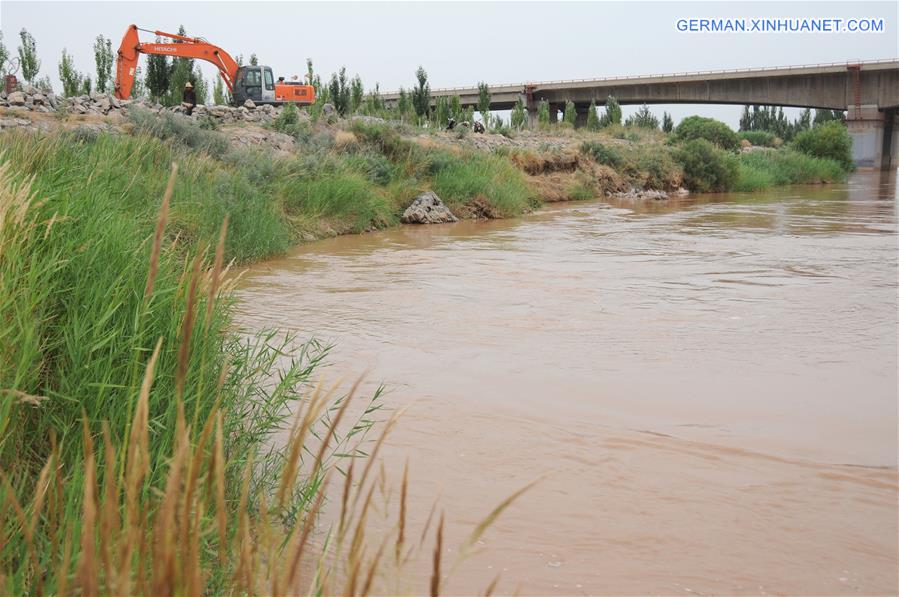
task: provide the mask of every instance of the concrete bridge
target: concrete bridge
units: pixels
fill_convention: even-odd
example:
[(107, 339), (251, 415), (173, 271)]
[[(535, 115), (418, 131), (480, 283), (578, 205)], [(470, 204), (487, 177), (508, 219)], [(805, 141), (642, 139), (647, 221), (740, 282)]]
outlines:
[[(567, 101), (574, 102), (577, 114), (576, 126), (584, 125), (591, 101), (600, 106), (612, 95), (622, 104), (752, 104), (846, 110), (848, 127), (853, 139), (853, 155), (859, 167), (888, 169), (899, 164), (899, 59), (884, 60), (766, 68), (741, 69), (607, 78), (491, 85), (491, 110), (510, 110), (520, 99), (526, 106), (531, 124), (536, 123), (538, 103), (545, 100), (549, 105), (551, 122), (555, 122)], [(479, 89), (475, 86), (431, 90), (432, 98), (459, 96), (463, 107), (478, 105)], [(389, 106), (398, 100), (398, 92), (382, 95)]]

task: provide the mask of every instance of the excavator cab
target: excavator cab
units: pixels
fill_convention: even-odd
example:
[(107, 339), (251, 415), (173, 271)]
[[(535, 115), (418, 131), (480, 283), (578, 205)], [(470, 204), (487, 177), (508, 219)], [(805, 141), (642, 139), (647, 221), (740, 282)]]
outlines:
[(235, 105), (242, 105), (248, 98), (257, 104), (275, 103), (275, 84), (272, 69), (266, 66), (254, 66), (241, 66), (238, 70), (234, 85), (233, 96)]
[(233, 92), (234, 103), (239, 106), (244, 104), (247, 99), (251, 99), (255, 104), (279, 104), (287, 102), (309, 104), (313, 103), (315, 98), (314, 87), (307, 85), (299, 85), (281, 82), (276, 83), (271, 67), (265, 66), (250, 66), (239, 66), (235, 80)]

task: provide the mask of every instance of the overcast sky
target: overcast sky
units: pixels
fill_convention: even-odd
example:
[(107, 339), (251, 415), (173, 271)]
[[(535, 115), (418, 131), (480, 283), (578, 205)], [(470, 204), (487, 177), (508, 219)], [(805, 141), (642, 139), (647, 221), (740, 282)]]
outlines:
[[(40, 75), (48, 75), (58, 88), (57, 66), (63, 47), (74, 56), (78, 70), (94, 73), (92, 42), (99, 33), (111, 38), (115, 49), (130, 22), (144, 28), (175, 32), (182, 23), (191, 35), (202, 36), (234, 55), (256, 53), (262, 63), (272, 66), (277, 76), (303, 75), (307, 56), (324, 79), (343, 64), (350, 73), (360, 74), (367, 88), (379, 81), (382, 92), (413, 84), (416, 66), (425, 66), (433, 88), (476, 84), (480, 80), (496, 84), (547, 80), (818, 63), (899, 57), (896, 1), (882, 2), (585, 2), (570, 3), (504, 2), (495, 3), (369, 2), (57, 2), (0, 0), (0, 26), (5, 44), (13, 52), (19, 43), (18, 32), (24, 27), (34, 35), (42, 62)], [(675, 21), (684, 18), (731, 18), (735, 17), (884, 18), (883, 33), (685, 33), (677, 31)], [(696, 112), (718, 117), (736, 126), (739, 106), (653, 106), (653, 112), (670, 111), (677, 119)], [(210, 64), (204, 66), (207, 79), (217, 72)]]

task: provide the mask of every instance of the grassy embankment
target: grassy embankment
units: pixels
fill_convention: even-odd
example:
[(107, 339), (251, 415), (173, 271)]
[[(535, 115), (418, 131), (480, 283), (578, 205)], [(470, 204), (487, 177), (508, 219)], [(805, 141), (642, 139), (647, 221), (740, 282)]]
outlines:
[[(512, 170), (491, 170), (462, 156), (419, 151), (380, 133), (363, 130), (352, 151), (323, 147), (318, 154), (277, 161), (262, 153), (232, 151), (216, 135), (190, 130), (187, 136), (163, 122), (160, 129), (124, 135), (61, 133), (45, 136), (5, 133), (0, 161), (0, 587), (11, 594), (114, 591), (193, 594), (226, 589), (281, 594), (322, 590), (369, 591), (386, 554), (365, 548), (364, 531), (375, 474), (354, 462), (378, 402), (373, 396), (358, 421), (344, 420), (348, 399), (310, 390), (308, 383), (328, 351), (312, 342), (297, 347), (292, 340), (265, 333), (254, 342), (241, 342), (231, 331), (231, 300), (224, 273), (229, 259), (251, 260), (282, 251), (319, 221), (342, 230), (361, 230), (395, 222), (399, 202), (422, 185), (432, 185), (463, 207), (480, 192), (492, 209), (511, 216), (527, 204)], [(302, 566), (303, 558), (317, 562), (307, 540), (328, 479), (341, 457), (359, 467), (347, 476), (340, 526), (329, 536), (339, 562)], [(267, 449), (272, 432), (290, 429), (290, 444), (276, 452)], [(395, 537), (397, 566), (408, 556), (401, 529)], [(290, 349), (298, 356), (285, 369), (279, 359)], [(432, 589), (440, 587), (439, 558)], [(348, 573), (331, 576), (332, 565)]]
[[(598, 163), (613, 168), (638, 188), (670, 189), (681, 183), (694, 192), (757, 191), (776, 186), (838, 182), (843, 180), (852, 168), (850, 153), (851, 143), (844, 126), (837, 122), (813, 128), (800, 134), (790, 146), (783, 146), (773, 135), (761, 132), (736, 134), (723, 123), (700, 117), (686, 118), (669, 136), (651, 132), (638, 133), (621, 128), (609, 132), (612, 138), (626, 139), (624, 143), (600, 137), (586, 140), (581, 145), (581, 152), (590, 156)], [(739, 152), (742, 137), (747, 144), (758, 143), (753, 151)]]

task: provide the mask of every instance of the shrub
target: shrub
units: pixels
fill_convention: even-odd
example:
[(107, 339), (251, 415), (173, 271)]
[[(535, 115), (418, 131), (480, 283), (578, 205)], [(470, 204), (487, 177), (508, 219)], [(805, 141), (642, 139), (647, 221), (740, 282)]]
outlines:
[(452, 209), (460, 208), (464, 210), (473, 206), (477, 209), (477, 203), (486, 201), (491, 216), (508, 217), (519, 215), (535, 205), (534, 195), (526, 182), (523, 174), (509, 159), (495, 155), (485, 155), (481, 153), (468, 153), (458, 157), (447, 153), (433, 177), (432, 188)]
[(645, 103), (637, 112), (627, 118), (625, 122), (625, 126), (632, 127), (630, 126), (652, 129), (658, 129), (660, 125), (658, 118), (653, 115)]
[(222, 157), (230, 148), (228, 141), (222, 134), (211, 130), (206, 130), (199, 124), (184, 116), (165, 112), (158, 115), (143, 109), (132, 107), (127, 112), (127, 116), (134, 128), (134, 132), (148, 134), (162, 140), (170, 141), (191, 149), (204, 151), (215, 157)]
[(742, 131), (738, 134), (740, 139), (748, 141), (752, 146), (767, 147), (775, 147), (775, 142), (777, 138), (773, 133), (765, 131)]
[(734, 151), (739, 148), (739, 136), (724, 123), (715, 119), (696, 116), (691, 116), (682, 120), (675, 128), (671, 138), (672, 142), (682, 142), (697, 139), (703, 139), (725, 150)]
[(665, 190), (672, 189), (679, 186), (682, 178), (680, 167), (666, 147), (659, 145), (649, 145), (638, 149), (638, 154), (636, 162), (637, 175), (643, 188)]
[(598, 164), (606, 165), (615, 168), (619, 167), (622, 162), (622, 154), (616, 147), (604, 144), (598, 141), (586, 141), (581, 144), (580, 150), (583, 154), (591, 156)]
[(841, 164), (831, 159), (813, 157), (788, 149), (781, 150), (755, 151), (739, 155), (739, 176), (732, 190), (745, 192), (761, 190), (771, 187), (792, 184), (811, 184), (844, 181), (846, 173)]
[(683, 168), (685, 185), (692, 191), (701, 192), (720, 192), (729, 190), (737, 180), (738, 174), (738, 163), (736, 157), (720, 149), (705, 139), (693, 139), (688, 141), (676, 150), (675, 157)]
[(794, 149), (804, 154), (815, 157), (831, 159), (837, 162), (847, 171), (851, 171), (854, 167), (851, 152), (852, 143), (846, 127), (839, 121), (831, 121), (798, 134), (795, 138), (792, 145)]
[(592, 199), (596, 197), (596, 193), (592, 185), (585, 181), (579, 181), (570, 187), (567, 192), (568, 198), (573, 201), (583, 201)]

